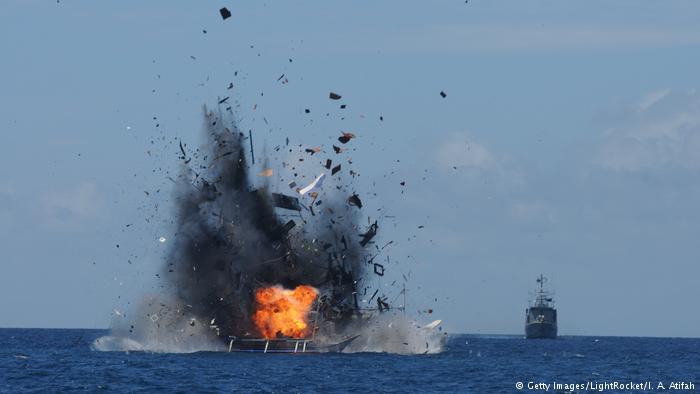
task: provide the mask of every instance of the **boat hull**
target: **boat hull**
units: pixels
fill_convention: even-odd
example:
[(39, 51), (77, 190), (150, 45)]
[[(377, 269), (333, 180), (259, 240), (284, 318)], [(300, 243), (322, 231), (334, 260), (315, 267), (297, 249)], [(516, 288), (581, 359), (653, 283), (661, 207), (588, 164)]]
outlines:
[(544, 322), (536, 322), (527, 324), (525, 328), (526, 338), (531, 339), (557, 339), (557, 327), (555, 324)]
[(248, 339), (232, 338), (229, 344), (229, 352), (243, 352), (266, 353), (336, 353), (340, 352), (359, 336), (355, 336), (336, 343), (320, 343), (313, 340), (300, 338), (301, 339)]

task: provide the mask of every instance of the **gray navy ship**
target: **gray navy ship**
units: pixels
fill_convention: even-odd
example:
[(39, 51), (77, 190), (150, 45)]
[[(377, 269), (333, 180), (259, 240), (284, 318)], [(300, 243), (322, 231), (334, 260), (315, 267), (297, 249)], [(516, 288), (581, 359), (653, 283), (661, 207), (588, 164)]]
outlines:
[(535, 299), (532, 305), (526, 309), (526, 321), (525, 330), (526, 338), (531, 339), (535, 338), (550, 339), (557, 339), (557, 312), (553, 305), (552, 294), (545, 289), (544, 284), (547, 280), (542, 274), (536, 279), (539, 287), (536, 292)]

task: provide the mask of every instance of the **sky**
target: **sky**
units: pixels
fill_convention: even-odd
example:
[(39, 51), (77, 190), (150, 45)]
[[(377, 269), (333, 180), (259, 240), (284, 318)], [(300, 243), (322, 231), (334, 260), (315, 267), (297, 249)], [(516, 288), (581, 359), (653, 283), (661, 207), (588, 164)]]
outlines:
[[(177, 172), (178, 140), (192, 147), (200, 143), (203, 105), (213, 108), (228, 95), (242, 130), (252, 130), (258, 158), (289, 139), (295, 144), (323, 147), (326, 153), (341, 130), (354, 132), (352, 159), (359, 176), (347, 179), (363, 197), (368, 214), (380, 217), (380, 244), (393, 240), (387, 280), (407, 275), (407, 310), (421, 322), (441, 318), (447, 331), (482, 334), (523, 334), (525, 311), (540, 272), (549, 278), (559, 312), (560, 335), (699, 337), (700, 316), (697, 312), (700, 248), (695, 237), (700, 229), (700, 73), (700, 3), (693, 1), (422, 1), (230, 1), (208, 2), (162, 1), (61, 1), (7, 0), (0, 7), (0, 270), (0, 327), (107, 327), (115, 311), (126, 311), (142, 295), (159, 292), (159, 269), (173, 229), (172, 183), (166, 177)], [(329, 91), (340, 93), (347, 110), (328, 98)], [(223, 21), (217, 10), (226, 5), (233, 16)]]

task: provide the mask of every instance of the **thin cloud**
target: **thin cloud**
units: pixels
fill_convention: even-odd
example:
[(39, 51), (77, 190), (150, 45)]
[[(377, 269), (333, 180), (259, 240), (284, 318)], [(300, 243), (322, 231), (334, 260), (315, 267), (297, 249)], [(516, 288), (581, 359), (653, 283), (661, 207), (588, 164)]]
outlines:
[(645, 111), (664, 98), (671, 92), (669, 89), (661, 89), (663, 90), (658, 90), (650, 93), (645, 96), (640, 100), (639, 107), (639, 111)]
[(596, 164), (609, 169), (620, 171), (638, 171), (668, 166), (691, 169), (700, 169), (700, 156), (696, 153), (700, 151), (700, 97), (693, 91), (685, 93), (658, 91), (645, 96), (637, 110), (628, 114), (622, 124), (608, 130), (594, 160)]

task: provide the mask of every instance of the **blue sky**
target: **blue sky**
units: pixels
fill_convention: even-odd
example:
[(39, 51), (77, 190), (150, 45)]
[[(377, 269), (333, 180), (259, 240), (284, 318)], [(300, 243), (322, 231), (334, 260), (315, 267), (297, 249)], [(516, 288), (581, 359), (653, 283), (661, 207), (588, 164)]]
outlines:
[[(9, 1), (4, 2), (0, 14), (1, 71), (0, 76), (0, 241), (0, 326), (107, 327), (114, 310), (127, 310), (132, 301), (160, 289), (156, 274), (167, 244), (157, 240), (172, 233), (171, 185), (166, 176), (177, 169), (177, 139), (196, 147), (200, 137), (202, 106), (229, 95), (240, 105), (237, 115), (244, 130), (253, 129), (258, 156), (289, 139), (296, 144), (329, 147), (341, 129), (357, 133), (351, 157), (360, 177), (351, 180), (362, 197), (366, 196), (366, 212), (396, 217), (383, 220), (380, 242), (394, 241), (392, 275), (410, 274), (408, 307), (415, 311), (433, 308), (435, 314), (420, 319), (442, 318), (450, 331), (477, 333), (521, 333), (527, 300), (540, 271), (550, 278), (559, 309), (561, 334), (584, 335), (699, 336), (700, 319), (694, 304), (700, 296), (697, 234), (700, 229), (700, 96), (697, 92), (700, 63), (700, 4), (692, 1), (530, 1), (383, 1), (330, 2), (233, 1), (205, 4), (177, 1)], [(327, 99), (329, 90), (342, 94), (347, 110)], [(217, 13), (225, 5), (234, 15), (224, 22)], [(290, 83), (276, 81), (283, 73)]]

